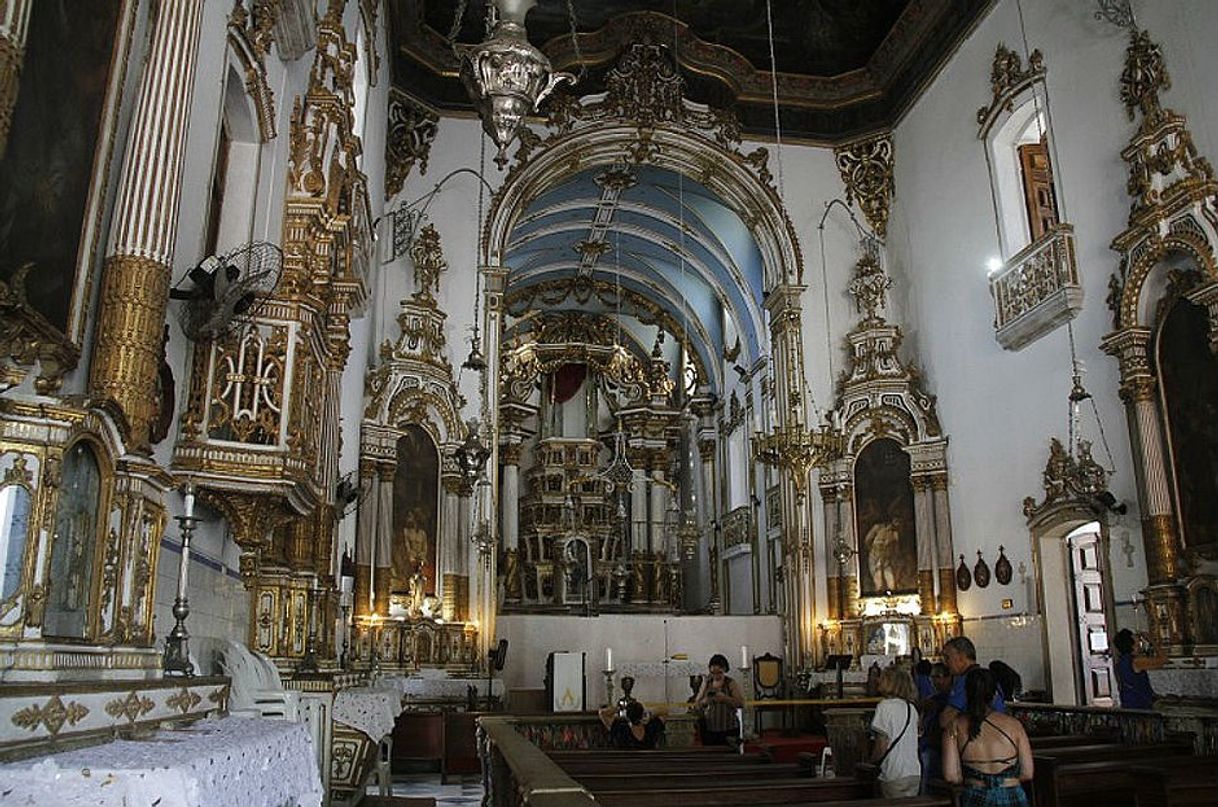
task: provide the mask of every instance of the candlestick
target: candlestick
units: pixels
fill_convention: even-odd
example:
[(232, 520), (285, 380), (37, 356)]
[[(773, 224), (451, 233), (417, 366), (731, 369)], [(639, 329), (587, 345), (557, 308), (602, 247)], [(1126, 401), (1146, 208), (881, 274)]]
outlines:
[(163, 669), (165, 675), (193, 676), (194, 669), (189, 657), (188, 642), (189, 634), (184, 623), (190, 613), (187, 594), (191, 536), (197, 519), (193, 517), (193, 486), (188, 480), (185, 491), (185, 515), (178, 518), (182, 542), (179, 565), (176, 596), (171, 611), (175, 619), (175, 624), (166, 638), (163, 656)]

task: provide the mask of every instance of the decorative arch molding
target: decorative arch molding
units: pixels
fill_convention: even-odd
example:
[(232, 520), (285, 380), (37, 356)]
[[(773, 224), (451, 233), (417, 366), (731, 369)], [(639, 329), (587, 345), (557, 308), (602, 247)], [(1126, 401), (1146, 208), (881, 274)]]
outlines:
[(268, 7), (276, 4), (256, 4), (253, 19), (239, 2), (230, 14), (227, 30), (228, 51), (230, 64), (244, 77), (244, 85), (252, 110), (251, 118), (256, 121), (261, 142), (268, 142), (276, 137), (274, 94), (268, 82), (265, 60), (270, 45), (274, 20)]
[(692, 103), (682, 97), (683, 82), (662, 45), (636, 44), (627, 49), (607, 81), (608, 91), (603, 97), (555, 98), (547, 124), (551, 132), (544, 138), (532, 132), (524, 134), (505, 182), (493, 197), (481, 244), (486, 265), (503, 266), (512, 228), (529, 203), (547, 189), (588, 168), (626, 164), (648, 164), (694, 179), (712, 191), (749, 226), (763, 259), (765, 287), (769, 290), (779, 283), (802, 282), (802, 259), (798, 238), (768, 171), (768, 151), (762, 147), (743, 155), (738, 122), (728, 113)]
[(841, 430), (844, 452), (820, 472), (819, 486), (824, 505), (824, 556), (828, 564), (829, 618), (824, 641), (836, 652), (857, 653), (864, 642), (863, 619), (877, 604), (860, 602), (862, 522), (860, 486), (871, 484), (858, 478), (858, 460), (882, 441), (893, 441), (909, 458), (908, 484), (913, 488), (913, 513), (901, 515), (914, 523), (899, 532), (904, 539), (911, 526), (917, 554), (917, 594), (898, 605), (891, 597), (877, 607), (895, 618), (894, 607), (912, 617), (916, 644), (927, 649), (959, 630), (948, 495), (947, 442), (939, 423), (934, 397), (923, 391), (920, 373), (903, 362), (897, 353), (903, 336), (900, 327), (885, 321), (886, 291), (892, 285), (873, 251), (866, 250), (859, 260), (849, 288), (864, 316), (847, 337), (850, 351), (847, 368), (839, 379), (838, 395), (831, 418)]

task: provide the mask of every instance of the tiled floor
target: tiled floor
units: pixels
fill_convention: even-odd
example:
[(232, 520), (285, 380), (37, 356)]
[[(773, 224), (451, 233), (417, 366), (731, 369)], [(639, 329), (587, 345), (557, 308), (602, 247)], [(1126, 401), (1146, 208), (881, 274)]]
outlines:
[[(442, 784), (440, 774), (411, 774), (395, 776), (391, 795), (410, 797), (435, 797), (437, 807), (474, 807), (482, 802), (483, 788), (480, 774), (461, 777), (450, 777), (448, 784)], [(375, 793), (376, 789), (372, 786), (368, 793)]]

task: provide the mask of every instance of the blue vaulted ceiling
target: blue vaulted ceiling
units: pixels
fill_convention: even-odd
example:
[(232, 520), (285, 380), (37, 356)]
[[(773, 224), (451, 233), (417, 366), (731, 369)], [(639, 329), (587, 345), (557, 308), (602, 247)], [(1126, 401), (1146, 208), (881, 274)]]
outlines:
[[(510, 270), (509, 289), (581, 274), (635, 291), (660, 304), (678, 323), (688, 323), (692, 346), (711, 375), (712, 386), (722, 392), (720, 372), (724, 350), (725, 316), (732, 319), (744, 350), (739, 361), (746, 366), (763, 353), (762, 341), (766, 339), (761, 306), (763, 269), (761, 255), (744, 221), (701, 184), (672, 172), (649, 166), (620, 166), (613, 169), (593, 168), (574, 176), (535, 199), (522, 214), (512, 232), (506, 262)], [(601, 243), (598, 247), (579, 246), (588, 241)], [(616, 174), (617, 182), (605, 181), (608, 174)]]

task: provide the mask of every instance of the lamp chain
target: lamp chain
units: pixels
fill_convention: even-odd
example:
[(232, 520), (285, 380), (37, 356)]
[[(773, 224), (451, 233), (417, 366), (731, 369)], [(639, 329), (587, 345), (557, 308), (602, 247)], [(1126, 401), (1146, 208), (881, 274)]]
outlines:
[(567, 0), (567, 6), (572, 44), (576, 61), (579, 65), (579, 72), (575, 81), (577, 84), (583, 81), (587, 72), (587, 66), (584, 61), (579, 42), (577, 30), (577, 21), (574, 7), (573, 0)]

